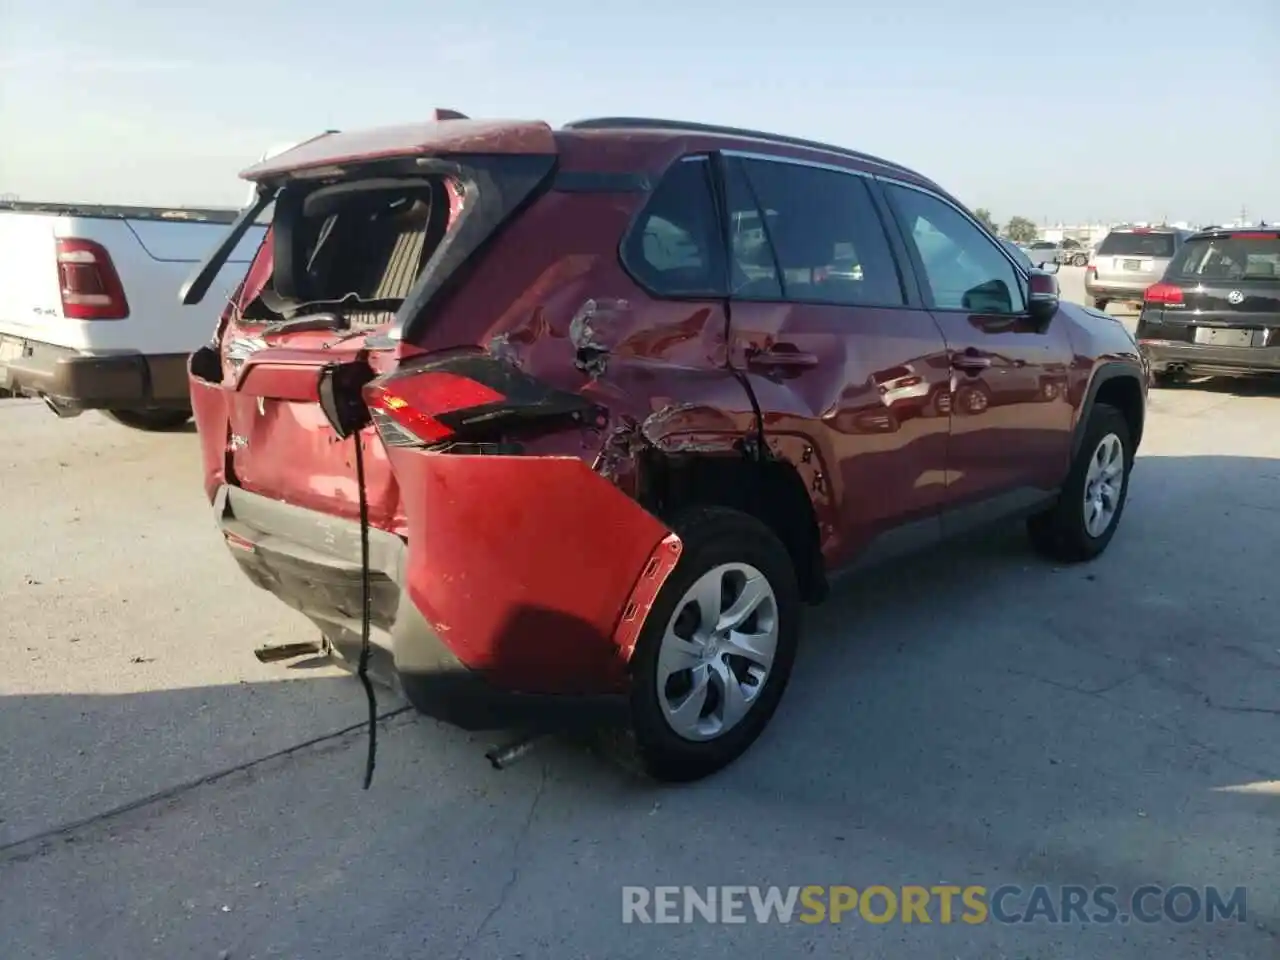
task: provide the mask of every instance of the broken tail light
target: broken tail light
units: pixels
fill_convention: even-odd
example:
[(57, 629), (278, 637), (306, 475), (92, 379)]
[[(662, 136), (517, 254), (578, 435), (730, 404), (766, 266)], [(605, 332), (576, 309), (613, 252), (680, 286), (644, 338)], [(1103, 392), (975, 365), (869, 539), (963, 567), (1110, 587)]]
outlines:
[(426, 372), (414, 376), (400, 377), (370, 384), (365, 393), (367, 403), (384, 440), (399, 445), (406, 443), (431, 445), (445, 441), (457, 433), (450, 414), (501, 404), (505, 397), (496, 390), (466, 377), (447, 372)]
[(504, 362), (485, 356), (458, 356), (404, 367), (365, 386), (362, 394), (383, 442), (390, 446), (430, 447), (456, 441), (493, 439), (517, 425), (542, 424), (561, 419), (596, 428), (607, 424), (607, 412), (581, 395), (552, 388)]

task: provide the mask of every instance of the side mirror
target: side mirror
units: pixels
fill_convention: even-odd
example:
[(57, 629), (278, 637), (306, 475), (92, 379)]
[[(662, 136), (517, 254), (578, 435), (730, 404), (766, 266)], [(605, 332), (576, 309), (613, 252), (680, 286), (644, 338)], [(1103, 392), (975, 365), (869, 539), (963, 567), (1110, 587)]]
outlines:
[(1057, 279), (1049, 272), (1038, 272), (1030, 274), (1029, 283), (1028, 311), (1032, 319), (1040, 326), (1047, 326), (1059, 309), (1060, 299), (1060, 291)]
[(1047, 261), (1038, 264), (1036, 269), (1050, 275), (1057, 274), (1060, 269), (1060, 264), (1056, 261)]

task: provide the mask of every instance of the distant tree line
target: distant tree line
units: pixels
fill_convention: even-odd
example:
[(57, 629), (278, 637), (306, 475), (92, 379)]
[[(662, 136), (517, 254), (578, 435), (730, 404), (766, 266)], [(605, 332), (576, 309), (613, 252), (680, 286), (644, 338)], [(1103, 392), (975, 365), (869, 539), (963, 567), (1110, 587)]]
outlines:
[(976, 218), (986, 226), (992, 233), (1004, 236), (1016, 243), (1028, 243), (1035, 240), (1038, 235), (1038, 230), (1034, 222), (1027, 218), (1019, 216), (1012, 217), (1002, 229), (986, 208), (979, 208), (974, 211)]

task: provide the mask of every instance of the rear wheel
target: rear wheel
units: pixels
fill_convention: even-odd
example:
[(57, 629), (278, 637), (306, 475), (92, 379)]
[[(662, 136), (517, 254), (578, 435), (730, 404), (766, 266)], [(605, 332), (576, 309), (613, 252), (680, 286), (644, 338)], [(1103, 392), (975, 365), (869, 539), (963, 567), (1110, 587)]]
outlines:
[(1088, 261), (1088, 257), (1082, 254), (1078, 254), (1072, 258), (1072, 264), (1076, 266), (1085, 266)]
[(1093, 302), (1096, 310), (1105, 311), (1106, 308), (1110, 301), (1106, 299), (1101, 299), (1095, 298)]
[(649, 613), (632, 658), (632, 747), (645, 772), (662, 781), (685, 782), (700, 779), (730, 764), (753, 744), (769, 722), (786, 688), (797, 651), (801, 602), (795, 573), (786, 548), (767, 526), (750, 516), (728, 508), (700, 507), (679, 517), (672, 526), (683, 541), (682, 557)]
[(126, 427), (149, 432), (159, 432), (175, 430), (186, 424), (192, 415), (190, 410), (156, 409), (135, 410), (121, 409), (104, 411), (107, 417)]
[(1043, 555), (1060, 562), (1079, 562), (1093, 559), (1105, 550), (1117, 529), (1125, 506), (1133, 457), (1130, 431), (1126, 420), (1119, 410), (1106, 404), (1095, 404), (1085, 436), (1057, 502), (1053, 508), (1028, 519), (1028, 532), (1033, 545)]

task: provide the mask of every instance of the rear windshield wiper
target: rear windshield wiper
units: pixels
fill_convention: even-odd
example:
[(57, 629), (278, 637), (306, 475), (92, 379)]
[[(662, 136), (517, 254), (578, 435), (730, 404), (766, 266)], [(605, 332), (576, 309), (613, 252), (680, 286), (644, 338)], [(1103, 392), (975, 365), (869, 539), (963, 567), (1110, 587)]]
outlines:
[(291, 332), (300, 332), (316, 330), (324, 330), (337, 331), (350, 329), (350, 321), (340, 314), (332, 313), (316, 313), (275, 322), (268, 325), (262, 330), (262, 335), (268, 335)]
[[(344, 331), (350, 329), (351, 323), (345, 313), (338, 310), (332, 310), (291, 317), (270, 324), (264, 328), (263, 335), (314, 330)], [(314, 301), (299, 305), (299, 308), (334, 306), (344, 306), (348, 309), (371, 310), (396, 310), (403, 304), (403, 298), (380, 298), (362, 299), (351, 295), (340, 299), (328, 301)]]

